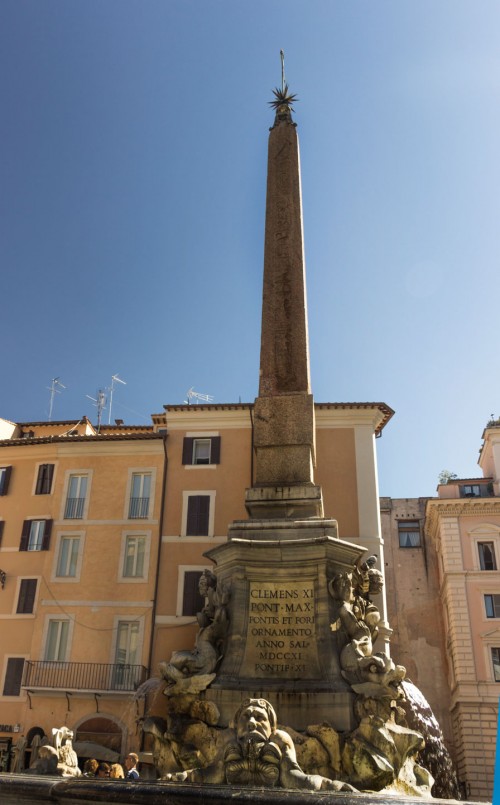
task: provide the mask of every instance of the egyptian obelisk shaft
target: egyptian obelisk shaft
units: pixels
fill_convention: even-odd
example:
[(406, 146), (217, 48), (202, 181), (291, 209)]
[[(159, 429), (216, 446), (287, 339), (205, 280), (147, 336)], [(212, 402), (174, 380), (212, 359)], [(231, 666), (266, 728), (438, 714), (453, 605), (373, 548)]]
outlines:
[(255, 401), (254, 416), (255, 477), (252, 489), (247, 490), (247, 509), (252, 517), (302, 517), (322, 515), (321, 490), (315, 486), (313, 473), (315, 436), (314, 407), (310, 386), (309, 358), (299, 152), (297, 132), (291, 117), (291, 103), (275, 103), (277, 109), (275, 122), (269, 138), (261, 345), (259, 396)]
[(291, 393), (310, 393), (309, 359), (301, 194), (298, 138), (296, 128), (289, 115), (283, 120), (278, 120), (271, 130), (269, 138), (263, 294), (259, 395), (266, 397)]

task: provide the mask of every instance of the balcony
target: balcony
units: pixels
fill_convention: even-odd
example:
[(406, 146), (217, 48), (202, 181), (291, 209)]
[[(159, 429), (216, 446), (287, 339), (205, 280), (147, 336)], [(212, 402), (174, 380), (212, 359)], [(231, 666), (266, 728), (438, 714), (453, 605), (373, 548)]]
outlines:
[(118, 664), (74, 663), (50, 661), (25, 661), (22, 687), (34, 691), (40, 690), (67, 691), (81, 691), (119, 693), (129, 693), (135, 691), (146, 679), (146, 668), (141, 665)]
[(129, 505), (129, 519), (148, 519), (149, 503), (150, 497), (131, 497)]

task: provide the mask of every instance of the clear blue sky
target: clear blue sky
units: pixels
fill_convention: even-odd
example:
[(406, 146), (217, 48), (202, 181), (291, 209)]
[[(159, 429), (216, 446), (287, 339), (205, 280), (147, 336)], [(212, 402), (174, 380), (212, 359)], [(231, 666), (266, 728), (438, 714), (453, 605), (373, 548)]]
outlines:
[(285, 49), (287, 80), (299, 97), (295, 117), (300, 135), (313, 392), (317, 401), (384, 401), (397, 411), (378, 442), (380, 493), (396, 497), (434, 495), (438, 473), (445, 467), (461, 476), (480, 474), (476, 463), (482, 430), (491, 413), (500, 414), (499, 328), (498, 315), (500, 236), (500, 6), (496, 0), (357, 0), (11, 0), (0, 6), (0, 230), (2, 321), (0, 416), (16, 421), (47, 419), (50, 379), (58, 375), (67, 388), (55, 401), (53, 419), (96, 418), (91, 397), (117, 373), (128, 383), (117, 388), (112, 416), (142, 424), (165, 404), (182, 403), (189, 387), (214, 396), (216, 402), (252, 401), (257, 393), (267, 146), (272, 88), (280, 83), (279, 48)]

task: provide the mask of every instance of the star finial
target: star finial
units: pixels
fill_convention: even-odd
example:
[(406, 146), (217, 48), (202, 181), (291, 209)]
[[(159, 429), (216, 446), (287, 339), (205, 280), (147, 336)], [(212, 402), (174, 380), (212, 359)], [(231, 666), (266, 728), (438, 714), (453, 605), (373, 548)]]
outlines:
[(293, 110), (293, 105), (298, 99), (295, 94), (290, 93), (288, 85), (285, 78), (284, 55), (284, 51), (280, 50), (281, 64), (281, 73), (282, 75), (281, 88), (272, 89), (275, 97), (269, 104), (275, 109), (276, 113), (275, 125), (281, 120), (287, 120), (291, 122), (291, 113)]

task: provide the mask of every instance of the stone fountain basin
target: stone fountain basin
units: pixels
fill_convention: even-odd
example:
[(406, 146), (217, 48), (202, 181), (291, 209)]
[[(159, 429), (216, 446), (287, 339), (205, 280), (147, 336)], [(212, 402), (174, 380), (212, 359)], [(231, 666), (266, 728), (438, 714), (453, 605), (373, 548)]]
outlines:
[[(236, 788), (227, 786), (169, 783), (159, 781), (130, 783), (112, 780), (96, 780), (85, 778), (62, 779), (58, 777), (33, 776), (10, 774), (0, 774), (0, 804), (5, 805), (44, 805), (49, 802), (58, 805), (86, 805), (91, 802), (107, 805), (204, 805), (227, 805), (235, 801), (249, 805), (323, 805), (413, 805), (422, 804), (422, 798), (380, 793), (371, 794), (363, 793), (355, 794), (323, 792), (306, 792), (278, 789), (250, 788)], [(436, 805), (450, 805), (457, 800), (426, 800)]]

